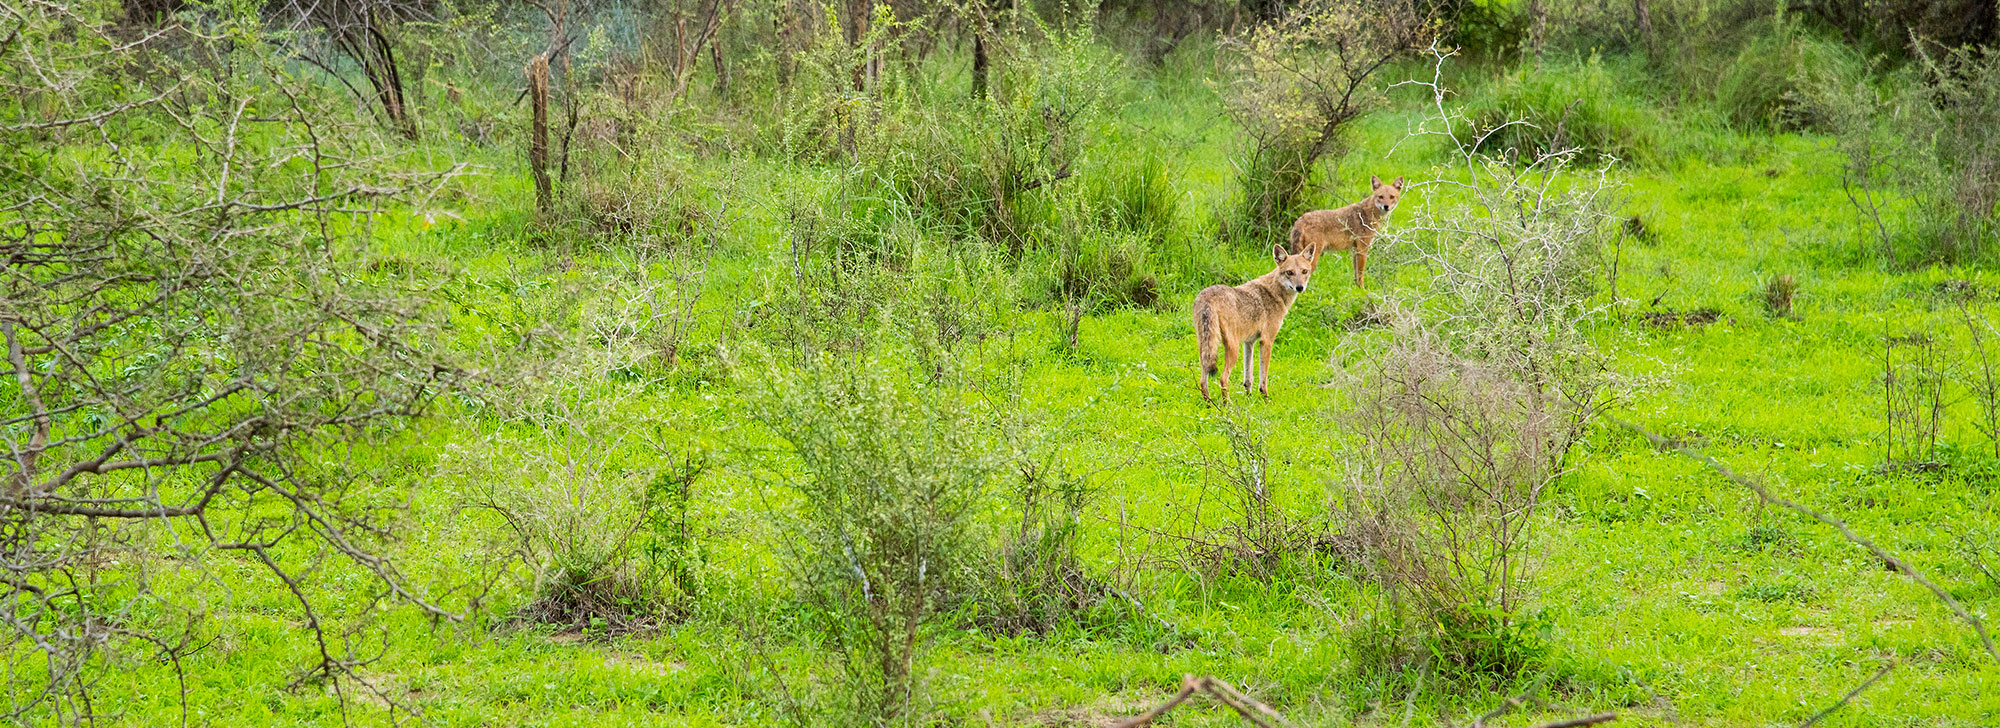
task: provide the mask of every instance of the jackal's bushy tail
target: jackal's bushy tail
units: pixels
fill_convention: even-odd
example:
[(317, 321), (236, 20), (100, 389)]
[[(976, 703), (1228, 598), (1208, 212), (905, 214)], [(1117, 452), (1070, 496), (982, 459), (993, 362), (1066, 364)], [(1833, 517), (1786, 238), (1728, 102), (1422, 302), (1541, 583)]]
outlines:
[(1299, 226), (1295, 223), (1289, 234), (1290, 243), (1289, 254), (1297, 254), (1305, 252), (1300, 246), (1303, 235)]
[(1194, 322), (1200, 354), (1200, 364), (1203, 372), (1210, 377), (1216, 375), (1220, 335), (1219, 326), (1212, 308), (1207, 302), (1197, 302), (1194, 313)]

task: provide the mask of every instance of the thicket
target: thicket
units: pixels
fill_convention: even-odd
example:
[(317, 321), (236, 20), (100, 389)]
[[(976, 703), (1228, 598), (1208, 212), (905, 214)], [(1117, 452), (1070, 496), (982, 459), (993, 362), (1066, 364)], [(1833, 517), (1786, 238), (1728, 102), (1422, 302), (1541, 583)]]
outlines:
[(391, 603), (408, 604), (441, 621), (462, 621), (478, 596), (477, 583), (411, 579), (389, 558), (398, 535), (394, 500), (372, 485), (398, 459), (366, 454), (389, 445), (465, 373), (461, 363), (429, 346), (442, 318), (433, 303), (391, 277), (371, 274), (382, 261), (368, 254), (370, 214), (433, 193), (464, 167), (407, 160), (331, 88), (299, 80), (259, 17), (239, 6), (191, 7), (149, 37), (120, 35), (116, 7), (106, 4), (7, 4), (8, 29), (0, 44), (0, 237), (0, 331), (7, 359), (0, 534), (6, 550), (0, 613), (10, 634), (9, 719), (93, 723), (108, 709), (93, 693), (135, 653), (176, 666), (214, 637), (219, 594), (244, 578), (239, 559), (285, 596), (314, 657), (293, 683), (327, 686), (343, 696), (366, 686), (355, 674), (384, 640), (369, 615)]

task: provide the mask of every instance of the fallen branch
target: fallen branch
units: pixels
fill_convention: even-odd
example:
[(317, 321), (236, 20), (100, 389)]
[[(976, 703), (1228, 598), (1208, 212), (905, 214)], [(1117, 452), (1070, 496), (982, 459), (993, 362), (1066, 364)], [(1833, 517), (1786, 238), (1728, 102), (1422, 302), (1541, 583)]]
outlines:
[[(1224, 681), (1213, 677), (1197, 677), (1187, 673), (1183, 678), (1181, 690), (1165, 702), (1137, 716), (1118, 724), (1116, 728), (1139, 728), (1150, 725), (1161, 716), (1184, 703), (1197, 692), (1205, 692), (1234, 710), (1246, 720), (1262, 728), (1293, 728), (1294, 724), (1270, 707), (1246, 695)], [(1578, 718), (1566, 719), (1537, 725), (1531, 728), (1572, 728), (1599, 724), (1618, 719), (1617, 713), (1607, 712)], [(1511, 698), (1502, 707), (1476, 720), (1473, 726), (1483, 726), (1483, 722), (1522, 704), (1520, 698)], [(1865, 689), (1865, 684), (1853, 692)]]
[(1222, 680), (1212, 677), (1198, 677), (1188, 674), (1183, 676), (1182, 690), (1166, 702), (1138, 716), (1119, 724), (1117, 728), (1137, 728), (1148, 725), (1165, 713), (1182, 704), (1196, 692), (1206, 692), (1237, 712), (1245, 719), (1262, 728), (1293, 727), (1291, 723), (1270, 707), (1240, 692)]
[(1612, 721), (1617, 719), (1617, 714), (1612, 712), (1606, 712), (1578, 718), (1566, 719), (1537, 725), (1531, 728), (1570, 728), (1593, 725)]
[(1866, 549), (1890, 568), (1907, 576), (1927, 589), (1961, 619), (1972, 627), (1987, 654), (2000, 662), (2000, 654), (1984, 627), (1983, 622), (1966, 610), (1948, 593), (1907, 563), (1851, 530), (1844, 521), (1824, 514), (1772, 493), (1759, 483), (1735, 472), (1726, 465), (1707, 455), (1672, 442), (1633, 423), (1627, 422), (1614, 416), (1606, 415), (1608, 420), (1640, 435), (1662, 450), (1672, 451), (1702, 462), (1729, 480), (1750, 489), (1764, 501), (1809, 517), (1835, 529), (1847, 540)]
[[(1566, 719), (1540, 724), (1532, 728), (1568, 728), (1592, 725), (1616, 720), (1618, 716), (1615, 712), (1605, 712), (1577, 718)], [(1509, 697), (1503, 703), (1487, 713), (1476, 718), (1468, 728), (1487, 728), (1487, 722), (1495, 719), (1511, 710), (1527, 705), (1526, 695), (1518, 697)]]

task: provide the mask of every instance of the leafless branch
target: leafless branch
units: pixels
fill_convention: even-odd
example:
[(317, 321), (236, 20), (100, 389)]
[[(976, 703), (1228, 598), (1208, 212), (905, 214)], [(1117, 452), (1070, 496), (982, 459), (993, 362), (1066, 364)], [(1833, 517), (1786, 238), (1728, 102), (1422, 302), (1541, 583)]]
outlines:
[(1871, 687), (1897, 666), (1898, 662), (1892, 661), (1885, 665), (1869, 678), (1848, 691), (1845, 695), (1833, 704), (1817, 713), (1801, 724), (1801, 728), (1809, 728), (1846, 705), (1862, 692)]
[(1929, 591), (1944, 605), (1973, 629), (1986, 653), (1999, 662), (2000, 655), (1980, 619), (1968, 611), (1945, 590), (1906, 562), (1878, 546), (1871, 540), (1856, 533), (1842, 520), (1825, 514), (1773, 493), (1761, 483), (1738, 473), (1725, 464), (1703, 453), (1673, 442), (1638, 425), (1612, 416), (1606, 416), (1610, 421), (1641, 436), (1663, 451), (1674, 452), (1703, 463), (1727, 479), (1752, 491), (1763, 501), (1803, 515), (1835, 529), (1848, 541), (1864, 548), (1891, 569), (1908, 577)]

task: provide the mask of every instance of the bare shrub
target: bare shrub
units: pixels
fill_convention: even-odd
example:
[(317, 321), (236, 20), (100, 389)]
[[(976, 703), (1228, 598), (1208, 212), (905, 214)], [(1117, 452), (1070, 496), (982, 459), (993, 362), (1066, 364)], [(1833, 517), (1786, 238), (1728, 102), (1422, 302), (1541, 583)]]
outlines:
[(894, 364), (867, 356), (823, 356), (805, 368), (762, 367), (751, 397), (752, 414), (788, 445), (798, 464), (784, 467), (781, 482), (796, 498), (801, 510), (781, 548), (811, 614), (840, 657), (846, 675), (837, 693), (846, 710), (837, 718), (867, 725), (913, 724), (921, 719), (918, 661), (934, 624), (969, 587), (968, 569), (978, 564), (981, 551), (974, 515), (987, 496), (988, 483), (999, 464), (956, 390), (899, 383)]
[(1881, 383), (1885, 432), (1884, 467), (1927, 464), (1934, 459), (1939, 428), (1945, 410), (1946, 352), (1936, 339), (1921, 331), (1883, 338)]
[(1823, 119), (1837, 149), (1845, 159), (1842, 175), (1842, 189), (1858, 214), (1863, 234), (1873, 238), (1878, 255), (1891, 266), (1899, 264), (1892, 211), (1907, 194), (1902, 188), (1904, 159), (1911, 155), (1906, 141), (1876, 123), (1878, 116), (1892, 113), (1893, 103), (1865, 81), (1828, 76), (1807, 84), (1799, 91), (1815, 117)]
[(1322, 531), (1292, 517), (1274, 503), (1279, 481), (1271, 475), (1272, 454), (1268, 439), (1274, 424), (1242, 408), (1225, 408), (1215, 411), (1209, 421), (1227, 442), (1227, 451), (1203, 450), (1198, 464), (1204, 472), (1204, 488), (1219, 480), (1231, 521), (1206, 534), (1198, 534), (1189, 539), (1195, 561), (1205, 569), (1205, 577), (1240, 573), (1267, 580), (1276, 577), (1288, 558), (1304, 554), (1317, 544)]
[[(1582, 329), (1608, 309), (1594, 297), (1601, 249), (1618, 222), (1608, 201), (1613, 187), (1601, 171), (1579, 175), (1567, 170), (1573, 150), (1544, 155), (1520, 167), (1476, 153), (1477, 141), (1461, 146), (1449, 197), (1434, 198), (1391, 238), (1415, 248), (1417, 259), (1436, 273), (1427, 293), (1383, 306), (1392, 331), (1385, 353), (1355, 378), (1352, 406), (1336, 418), (1340, 431), (1354, 433), (1341, 520), (1361, 544), (1371, 571), (1389, 601), (1383, 616), (1354, 634), (1363, 663), (1397, 668), (1413, 654), (1428, 653), (1446, 665), (1477, 672), (1515, 673), (1531, 665), (1541, 650), (1529, 608), (1533, 592), (1535, 524), (1542, 497), (1565, 471), (1569, 454), (1594, 419), (1626, 394), (1632, 383), (1611, 371)], [(1418, 132), (1456, 139), (1464, 120), (1443, 105), (1446, 94), (1433, 75), (1434, 114)], [(1441, 72), (1445, 55), (1433, 52)]]
[(1567, 404), (1532, 386), (1533, 373), (1516, 369), (1522, 360), (1465, 357), (1407, 312), (1393, 312), (1393, 342), (1377, 364), (1361, 377), (1352, 408), (1337, 420), (1356, 440), (1341, 522), (1364, 549), (1369, 574), (1387, 593), (1392, 613), (1385, 616), (1404, 633), (1382, 642), (1384, 624), (1370, 625), (1357, 635), (1368, 661), (1393, 668), (1426, 651), (1466, 671), (1513, 674), (1532, 664), (1542, 649), (1525, 617), (1533, 594), (1535, 563), (1532, 535), (1543, 495), (1562, 473), (1566, 453), (1581, 435)]
[(1967, 332), (1970, 351), (1964, 376), (1976, 407), (1974, 424), (1988, 439), (1996, 459), (2000, 459), (2000, 350), (2000, 328), (1991, 316), (1982, 316), (1974, 312), (1974, 304), (1969, 295), (1960, 295), (1956, 304)]
[(1282, 16), (1224, 40), (1228, 55), (1227, 84), (1221, 90), (1228, 113), (1248, 139), (1247, 157), (1237, 163), (1242, 196), (1238, 237), (1248, 240), (1275, 240), (1302, 210), (1305, 192), (1319, 160), (1342, 153), (1342, 128), (1384, 102), (1382, 90), (1371, 83), (1376, 73), (1396, 58), (1423, 48), (1430, 40), (1432, 25), (1409, 0), (1366, 2), (1359, 0), (1311, 0), (1287, 11)]
[(1045, 633), (1091, 612), (1109, 596), (1109, 587), (1086, 572), (1079, 554), (1083, 513), (1098, 494), (1091, 480), (1109, 466), (1086, 468), (1079, 464), (1074, 445), (1080, 433), (1067, 426), (1053, 426), (1031, 419), (1016, 396), (1005, 406), (1008, 414), (999, 424), (999, 435), (1007, 454), (1005, 468), (1012, 473), (1006, 513), (1016, 521), (1002, 531), (992, 576), (981, 591), (978, 621), (984, 629), (1010, 634)]
[(410, 291), (370, 274), (373, 259), (357, 241), (386, 200), (432, 193), (459, 169), (398, 175), (384, 170), (389, 141), (338, 96), (297, 83), (263, 35), (261, 20), (239, 6), (171, 21), (187, 44), (170, 53), (111, 35), (107, 5), (9, 5), (14, 28), (0, 46), (0, 201), (0, 329), (7, 369), (0, 478), (0, 629), (7, 633), (6, 717), (20, 723), (94, 722), (109, 717), (92, 696), (98, 685), (127, 679), (133, 662), (153, 659), (179, 667), (217, 626), (208, 610), (243, 578), (239, 565), (262, 571), (293, 604), (283, 613), (314, 648), (292, 683), (324, 685), (345, 699), (372, 686), (356, 674), (383, 646), (370, 618), (391, 603), (410, 604), (441, 621), (463, 620), (449, 602), (477, 603), (479, 595), (451, 595), (453, 582), (413, 583), (389, 558), (405, 502), (368, 463), (397, 458), (392, 435), (458, 381), (458, 367), (426, 350), (439, 315)]
[(466, 501), (500, 514), (512, 541), (511, 550), (531, 576), (533, 599), (515, 612), (514, 619), (561, 629), (607, 634), (650, 628), (689, 616), (700, 596), (701, 551), (687, 514), (704, 466), (700, 457), (675, 457), (650, 440), (656, 415), (634, 406), (637, 387), (610, 379), (611, 370), (627, 363), (600, 351), (568, 358), (541, 375), (490, 396), (495, 416), (478, 437), (453, 447), (447, 470), (464, 483)]

